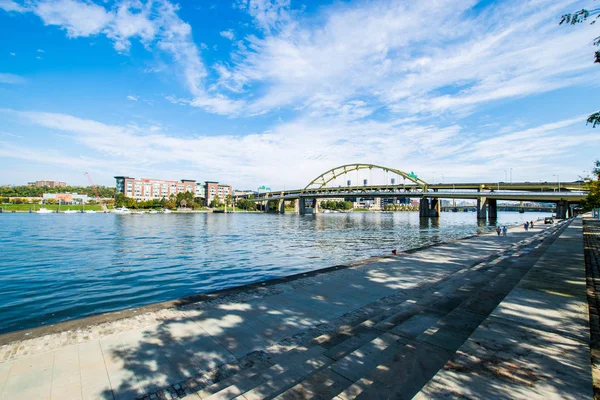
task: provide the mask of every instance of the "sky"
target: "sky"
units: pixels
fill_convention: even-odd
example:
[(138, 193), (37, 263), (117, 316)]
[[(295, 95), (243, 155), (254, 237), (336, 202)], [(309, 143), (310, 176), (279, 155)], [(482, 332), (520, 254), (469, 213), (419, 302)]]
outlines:
[(600, 35), (597, 25), (559, 26), (560, 16), (590, 4), (567, 0), (506, 0), (502, 1), (448, 0), (403, 1), (399, 0), (341, 1), (252, 0), (187, 1), (147, 0), (0, 0), (0, 184), (20, 184), (39, 179), (63, 180), (70, 184), (88, 185), (84, 172), (89, 172), (96, 184), (114, 185), (114, 175), (124, 175), (138, 178), (215, 180), (248, 190), (263, 185), (276, 189), (302, 188), (322, 172), (344, 164), (365, 163), (412, 171), (427, 182), (509, 181), (536, 181), (575, 180), (588, 174), (599, 153), (600, 129), (586, 124), (587, 115), (599, 109), (597, 89), (600, 67), (593, 64), (593, 37)]

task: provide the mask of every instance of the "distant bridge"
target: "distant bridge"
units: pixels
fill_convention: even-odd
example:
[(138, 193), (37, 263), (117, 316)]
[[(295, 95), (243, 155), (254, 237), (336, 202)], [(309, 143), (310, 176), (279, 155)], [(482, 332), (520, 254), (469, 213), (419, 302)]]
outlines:
[[(304, 189), (267, 192), (251, 200), (261, 203), (266, 211), (268, 202), (277, 202), (277, 211), (284, 213), (284, 201), (295, 200), (296, 213), (319, 213), (319, 204), (323, 199), (334, 198), (420, 198), (420, 217), (438, 217), (440, 213), (440, 199), (470, 199), (477, 200), (477, 215), (479, 219), (497, 219), (497, 200), (520, 201), (549, 202), (556, 203), (557, 218), (564, 218), (573, 211), (571, 205), (581, 202), (587, 195), (580, 182), (541, 182), (537, 183), (527, 182), (504, 183), (506, 182), (484, 183), (453, 183), (429, 184), (412, 173), (407, 173), (401, 170), (370, 164), (348, 164), (327, 171), (311, 181)], [(351, 185), (351, 180), (346, 181), (349, 185), (327, 186), (341, 178), (356, 172), (358, 182), (358, 174), (361, 169), (370, 171), (374, 169), (384, 173), (386, 184), (378, 185), (369, 185), (366, 179), (363, 186)], [(402, 179), (402, 183), (396, 183), (395, 178), (388, 180), (388, 174)]]

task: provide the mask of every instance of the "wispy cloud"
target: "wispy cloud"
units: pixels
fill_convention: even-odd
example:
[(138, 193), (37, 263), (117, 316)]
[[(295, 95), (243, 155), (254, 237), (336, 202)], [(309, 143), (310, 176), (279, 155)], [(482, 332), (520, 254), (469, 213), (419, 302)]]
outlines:
[[(257, 26), (266, 30), (263, 37), (247, 37), (248, 46), (237, 52), (235, 60), (240, 60), (226, 69), (220, 67), (221, 87), (235, 92), (261, 85), (264, 95), (248, 103), (248, 110), (253, 113), (285, 106), (291, 106), (335, 93), (338, 100), (338, 107), (352, 100), (367, 101), (370, 107), (384, 107), (391, 113), (436, 113), (441, 111), (464, 112), (491, 101), (537, 94), (582, 82), (588, 78), (582, 72), (593, 73), (588, 44), (592, 27), (566, 30), (558, 26), (556, 19), (573, 1), (557, 1), (541, 9), (537, 1), (510, 1), (490, 5), (478, 14), (473, 9), (475, 2), (470, 0), (455, 1), (439, 0), (434, 8), (427, 2), (410, 3), (390, 1), (360, 3), (356, 6), (339, 5), (331, 7), (314, 23), (298, 23), (287, 10), (288, 2), (267, 1), (243, 2), (249, 13), (255, 17)], [(269, 28), (274, 21), (278, 21), (278, 29)], [(274, 18), (285, 13), (284, 19)]]
[(233, 30), (231, 29), (223, 31), (220, 32), (220, 36), (221, 36), (229, 40), (234, 40), (235, 38), (235, 34)]
[[(185, 138), (157, 124), (142, 126), (137, 124), (113, 125), (63, 114), (4, 110), (4, 114), (63, 135), (67, 135), (69, 140), (82, 146), (82, 154), (91, 151), (97, 160), (103, 160), (114, 169), (107, 173), (139, 173), (168, 175), (184, 170), (197, 177), (217, 176), (232, 183), (256, 184), (268, 182), (275, 187), (291, 186), (301, 187), (320, 173), (336, 165), (369, 161), (402, 169), (418, 171), (426, 180), (436, 171), (443, 171), (449, 178), (452, 173), (456, 179), (469, 180), (498, 175), (498, 169), (518, 165), (521, 172), (530, 171), (528, 179), (547, 179), (548, 172), (556, 168), (557, 160), (569, 155), (572, 150), (593, 139), (593, 133), (585, 133), (582, 116), (485, 138), (465, 141), (463, 129), (458, 125), (438, 126), (417, 124), (409, 119), (386, 121), (357, 121), (334, 117), (316, 119), (304, 117), (280, 124), (272, 130), (238, 136), (204, 136)], [(54, 157), (42, 158), (38, 161), (57, 162)], [(541, 151), (544, 157), (535, 157)], [(17, 152), (10, 157), (19, 157)]]
[(0, 9), (4, 10), (8, 12), (23, 12), (27, 11), (26, 7), (22, 6), (14, 1), (10, 0), (0, 0)]
[(21, 84), (26, 82), (26, 79), (18, 75), (7, 73), (0, 73), (0, 84)]
[(131, 101), (138, 101), (138, 97), (132, 95), (128, 95), (126, 98)]

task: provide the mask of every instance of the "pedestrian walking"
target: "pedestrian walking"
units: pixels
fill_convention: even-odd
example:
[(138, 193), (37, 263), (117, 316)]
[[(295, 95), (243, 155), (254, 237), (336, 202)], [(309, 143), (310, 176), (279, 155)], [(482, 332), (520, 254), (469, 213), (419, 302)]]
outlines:
[(498, 226), (496, 230), (498, 236), (500, 236), (502, 231), (500, 227)]
[(525, 231), (528, 231), (529, 226), (529, 222), (527, 222), (523, 224)]
[(503, 236), (506, 236), (507, 234), (507, 230), (506, 226), (503, 226), (502, 231)]
[(530, 228), (533, 228), (534, 226), (534, 221), (532, 221), (534, 220), (530, 221)]

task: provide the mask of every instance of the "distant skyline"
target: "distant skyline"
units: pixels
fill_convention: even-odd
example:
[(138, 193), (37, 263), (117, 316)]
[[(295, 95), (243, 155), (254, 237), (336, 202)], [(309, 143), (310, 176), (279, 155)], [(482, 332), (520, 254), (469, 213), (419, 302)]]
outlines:
[(74, 185), (87, 185), (86, 170), (97, 184), (113, 186), (115, 174), (142, 178), (216, 180), (245, 190), (264, 185), (276, 189), (303, 187), (319, 174), (338, 165), (361, 162), (414, 171), (427, 182), (443, 174), (445, 182), (505, 181), (506, 170), (513, 169), (513, 181), (574, 180), (588, 172), (599, 153), (600, 130), (584, 123), (588, 114), (599, 110), (596, 83), (600, 74), (600, 67), (593, 64), (592, 38), (599, 35), (597, 25), (558, 26), (561, 15), (590, 5), (590, 1), (506, 1), (442, 0), (415, 2), (394, 0), (352, 1), (237, 0), (223, 1), (112, 0), (108, 1), (54, 0), (0, 0), (0, 97), (0, 184), (22, 184), (41, 179), (61, 180)]

